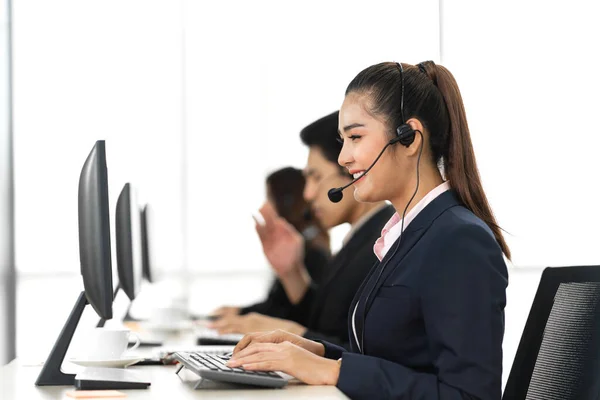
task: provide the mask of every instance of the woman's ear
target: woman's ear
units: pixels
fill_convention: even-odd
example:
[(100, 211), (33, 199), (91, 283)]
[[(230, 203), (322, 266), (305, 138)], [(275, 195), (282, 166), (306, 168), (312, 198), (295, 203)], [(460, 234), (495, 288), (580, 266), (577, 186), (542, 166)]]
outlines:
[(417, 130), (421, 132), (425, 131), (424, 130), (423, 123), (422, 125), (421, 121), (416, 118), (410, 118), (406, 123), (411, 126), (411, 127), (413, 130)]
[(406, 122), (415, 132), (415, 137), (413, 143), (406, 149), (409, 156), (418, 155), (419, 150), (422, 142), (425, 138), (424, 128), (422, 122), (415, 118), (411, 118)]

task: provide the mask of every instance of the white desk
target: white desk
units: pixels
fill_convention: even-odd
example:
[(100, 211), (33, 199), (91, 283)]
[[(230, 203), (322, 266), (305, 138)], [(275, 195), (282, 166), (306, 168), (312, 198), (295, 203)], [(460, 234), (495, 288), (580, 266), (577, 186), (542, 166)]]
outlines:
[[(127, 399), (175, 399), (180, 400), (200, 398), (215, 399), (313, 399), (347, 399), (347, 397), (334, 386), (310, 386), (298, 383), (291, 383), (282, 389), (242, 388), (234, 388), (230, 385), (208, 381), (202, 382), (202, 387), (196, 390), (192, 388), (194, 383), (198, 382), (198, 376), (184, 369), (179, 375), (175, 374), (177, 366), (134, 366), (129, 368), (149, 375), (151, 383), (149, 389), (139, 390), (120, 390), (127, 394)], [(65, 394), (75, 388), (70, 386), (44, 387), (36, 387), (34, 384), (41, 367), (27, 366), (21, 365), (17, 358), (7, 365), (2, 367), (0, 375), (0, 396), (3, 400), (72, 399)]]

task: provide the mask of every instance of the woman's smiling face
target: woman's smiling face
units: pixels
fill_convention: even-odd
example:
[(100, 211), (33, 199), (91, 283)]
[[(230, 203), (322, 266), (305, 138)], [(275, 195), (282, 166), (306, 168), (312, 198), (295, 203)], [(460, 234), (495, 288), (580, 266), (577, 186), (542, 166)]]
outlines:
[[(391, 138), (390, 130), (385, 121), (369, 113), (370, 105), (369, 96), (361, 93), (351, 92), (346, 97), (341, 107), (339, 117), (339, 132), (343, 142), (343, 147), (338, 160), (339, 164), (346, 168), (355, 178), (361, 176), (375, 160)], [(385, 200), (390, 200), (398, 195), (405, 186), (407, 174), (403, 172), (402, 166), (406, 161), (400, 155), (403, 146), (393, 145), (384, 153), (371, 170), (354, 184), (354, 196), (357, 201), (364, 202), (375, 202)]]

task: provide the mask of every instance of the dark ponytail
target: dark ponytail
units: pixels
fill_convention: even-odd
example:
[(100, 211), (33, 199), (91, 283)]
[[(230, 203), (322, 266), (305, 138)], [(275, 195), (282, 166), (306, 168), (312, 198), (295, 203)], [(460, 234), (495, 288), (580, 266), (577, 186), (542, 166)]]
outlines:
[[(429, 140), (433, 160), (443, 172), (462, 203), (472, 212), (489, 226), (506, 257), (511, 258), (510, 250), (497, 223), (482, 186), (473, 148), (461, 94), (453, 76), (445, 67), (437, 65), (430, 60), (414, 66), (403, 64), (404, 72), (404, 119), (418, 118), (431, 135)], [(395, 129), (403, 121), (400, 114), (401, 80), (400, 71), (395, 63), (381, 63), (367, 68), (357, 75), (347, 88), (346, 93), (357, 92), (368, 94), (372, 102), (372, 113), (384, 118), (392, 136)]]

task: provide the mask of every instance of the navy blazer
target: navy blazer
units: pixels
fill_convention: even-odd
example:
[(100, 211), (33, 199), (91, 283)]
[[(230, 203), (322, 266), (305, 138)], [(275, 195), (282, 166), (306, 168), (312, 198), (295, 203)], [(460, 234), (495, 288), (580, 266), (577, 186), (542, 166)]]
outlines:
[(347, 329), (347, 312), (358, 289), (374, 264), (378, 261), (373, 251), (373, 246), (386, 222), (391, 218), (395, 211), (393, 207), (388, 205), (379, 210), (360, 226), (352, 235), (348, 241), (331, 260), (320, 285), (311, 284), (301, 301), (297, 304), (290, 315), (290, 319), (295, 320), (308, 328), (303, 336), (313, 340), (324, 340), (345, 348), (349, 348)]
[[(350, 352), (325, 342), (325, 357), (334, 359), (343, 358), (337, 387), (352, 399), (439, 399), (447, 400), (464, 399), (497, 400), (501, 398), (502, 346), (508, 274), (502, 251), (489, 227), (458, 201), (453, 191), (448, 191), (437, 197), (420, 212), (404, 231), (398, 250), (393, 254), (397, 243), (393, 245), (384, 259), (373, 267), (351, 304), (349, 315)], [(352, 316), (358, 301), (355, 322), (359, 344), (355, 339), (352, 327)], [(364, 331), (364, 355), (358, 348)]]

